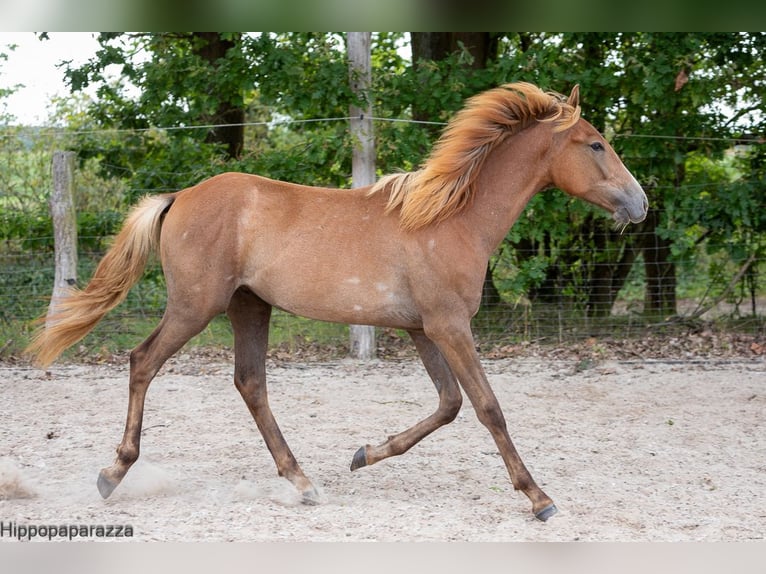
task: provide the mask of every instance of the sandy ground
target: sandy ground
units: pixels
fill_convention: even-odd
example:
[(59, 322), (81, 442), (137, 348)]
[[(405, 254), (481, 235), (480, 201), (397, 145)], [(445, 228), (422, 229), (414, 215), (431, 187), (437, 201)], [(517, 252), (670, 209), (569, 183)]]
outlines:
[(560, 513), (545, 524), (534, 519), (527, 498), (513, 490), (495, 446), (466, 400), (457, 421), (432, 434), (406, 454), (351, 473), (348, 466), (355, 451), (366, 442), (376, 444), (428, 415), (436, 406), (436, 394), (421, 365), (413, 360), (305, 364), (269, 361), (270, 401), (283, 431), (305, 472), (323, 492), (320, 506), (303, 506), (289, 483), (277, 477), (273, 461), (231, 380), (231, 364), (182, 356), (169, 362), (149, 389), (141, 458), (109, 500), (101, 500), (95, 485), (98, 470), (111, 462), (122, 433), (127, 402), (127, 365), (58, 365), (45, 372), (24, 366), (0, 365), (0, 521), (4, 523), (3, 542), (14, 539), (12, 528), (49, 525), (130, 526), (134, 540), (219, 541), (733, 541), (762, 540), (766, 535), (766, 367), (764, 357), (719, 361), (608, 361), (584, 367), (568, 360), (514, 359), (485, 360), (485, 367), (503, 408), (516, 446), (538, 482), (556, 502)]

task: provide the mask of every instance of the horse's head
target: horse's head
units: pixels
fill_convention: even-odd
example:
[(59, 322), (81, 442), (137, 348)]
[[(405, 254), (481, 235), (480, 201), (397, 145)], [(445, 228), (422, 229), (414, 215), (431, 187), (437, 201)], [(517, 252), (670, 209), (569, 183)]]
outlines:
[[(640, 185), (624, 165), (614, 150), (599, 132), (587, 121), (580, 119), (571, 127), (554, 135), (554, 156), (551, 166), (552, 185), (573, 196), (581, 198), (610, 212), (618, 225), (624, 226), (630, 223), (639, 223), (645, 219), (648, 207), (647, 197)], [(579, 103), (579, 90), (576, 85), (567, 102), (576, 107)]]

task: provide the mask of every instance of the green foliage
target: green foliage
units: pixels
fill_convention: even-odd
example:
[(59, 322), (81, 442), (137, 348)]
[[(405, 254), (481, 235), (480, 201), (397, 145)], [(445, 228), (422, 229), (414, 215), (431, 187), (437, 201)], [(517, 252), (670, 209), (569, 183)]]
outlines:
[[(15, 92), (20, 86), (16, 85), (17, 86), (0, 86), (0, 126), (5, 126), (11, 124), (15, 118), (7, 112), (7, 106), (4, 100)], [(4, 51), (0, 51), (0, 72), (2, 72), (2, 68), (8, 58), (8, 54)], [(14, 45), (0, 47), (4, 50), (11, 52), (17, 47)]]
[(347, 116), (349, 105), (353, 98), (348, 79), (349, 73), (345, 53), (344, 39), (341, 35), (322, 33), (285, 33), (281, 34), (261, 34), (254, 38), (245, 39), (244, 51), (254, 57), (254, 65), (252, 69), (256, 83), (259, 87), (261, 100), (278, 112), (300, 120), (322, 118), (341, 118)]
[[(695, 233), (708, 237), (708, 248), (717, 249), (725, 243), (731, 257), (742, 260), (745, 249), (764, 234), (756, 222), (764, 210), (758, 184), (728, 181), (718, 173), (723, 154), (742, 130), (742, 121), (749, 121), (752, 134), (763, 130), (764, 117), (755, 111), (763, 106), (764, 85), (762, 63), (757, 60), (764, 46), (765, 34), (736, 34), (576, 33), (563, 35), (525, 34), (508, 46), (517, 59), (517, 65), (541, 85), (580, 83), (583, 116), (610, 137), (616, 150), (649, 193), (650, 204), (662, 214), (657, 227), (633, 226), (624, 235), (614, 234), (607, 219), (590, 213), (584, 204), (574, 201), (550, 210), (535, 210), (534, 221), (523, 216), (508, 238), (516, 246), (520, 242), (539, 247), (534, 256), (558, 262), (548, 266), (548, 283), (558, 285), (593, 307), (599, 301), (588, 301), (590, 289), (597, 295), (598, 281), (622, 281), (628, 274), (603, 277), (600, 273), (607, 265), (618, 273), (652, 235), (670, 244), (673, 257), (683, 263), (697, 248)], [(744, 238), (743, 229), (748, 229), (755, 237)]]
[[(53, 250), (53, 228), (50, 216), (46, 211), (24, 211), (0, 210), (0, 241), (14, 242), (22, 251), (35, 252)], [(105, 239), (115, 234), (119, 229), (125, 216), (120, 212), (108, 210), (95, 212), (77, 212), (78, 242), (80, 250), (87, 251), (103, 252), (105, 248)]]
[(7, 209), (3, 209), (0, 213), (0, 240), (19, 240), (24, 241), (36, 239), (35, 244), (31, 248), (36, 249), (52, 246), (52, 226), (50, 215), (45, 211), (40, 210), (29, 212)]
[[(530, 300), (593, 311), (601, 280), (608, 281), (613, 291), (601, 313), (608, 313), (620, 289), (638, 300), (646, 272), (639, 269), (648, 238), (668, 244), (673, 273), (683, 282), (702, 261), (719, 291), (751, 254), (763, 259), (766, 226), (763, 193), (765, 178), (763, 143), (755, 142), (731, 155), (732, 142), (763, 131), (764, 72), (762, 55), (766, 50), (766, 33), (545, 33), (495, 34), (497, 53), (490, 55), (485, 67), (477, 67), (465, 45), (441, 60), (411, 63), (404, 50), (409, 38), (403, 33), (374, 33), (372, 106), (376, 117), (392, 120), (432, 119), (436, 124), (376, 120), (375, 131), (378, 174), (416, 169), (428, 154), (442, 126), (474, 93), (508, 81), (530, 81), (564, 94), (579, 83), (584, 117), (605, 133), (630, 170), (647, 189), (651, 205), (660, 215), (656, 224), (630, 227), (621, 235), (601, 212), (554, 189), (534, 197), (492, 262), (496, 285), (507, 302)], [(225, 34), (218, 37), (229, 49), (211, 59), (203, 33), (101, 34), (99, 53), (82, 67), (63, 66), (74, 93), (89, 85), (98, 88), (93, 102), (80, 96), (60, 103), (55, 116), (64, 129), (49, 133), (10, 133), (0, 144), (0, 238), (25, 246), (30, 238), (41, 238), (35, 246), (49, 248), (51, 232), (44, 201), (48, 189), (50, 153), (54, 146), (78, 151), (78, 225), (84, 252), (101, 252), (129, 206), (142, 194), (178, 190), (224, 170), (240, 170), (304, 184), (349, 187), (352, 149), (347, 118), (354, 96), (350, 88), (344, 36), (330, 33)], [(242, 109), (247, 124), (243, 154), (233, 159), (211, 136), (223, 105)], [(161, 305), (164, 287), (160, 272), (151, 270), (127, 306)], [(757, 265), (741, 282), (758, 286)], [(109, 75), (118, 70), (119, 82)]]

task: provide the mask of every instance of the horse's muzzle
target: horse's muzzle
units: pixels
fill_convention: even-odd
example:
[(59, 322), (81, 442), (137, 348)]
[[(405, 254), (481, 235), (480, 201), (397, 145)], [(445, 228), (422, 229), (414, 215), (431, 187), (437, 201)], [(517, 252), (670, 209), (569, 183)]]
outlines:
[(639, 193), (633, 192), (626, 200), (621, 203), (613, 213), (613, 219), (619, 225), (626, 225), (630, 223), (640, 223), (646, 218), (648, 211), (648, 200), (643, 190), (639, 190)]

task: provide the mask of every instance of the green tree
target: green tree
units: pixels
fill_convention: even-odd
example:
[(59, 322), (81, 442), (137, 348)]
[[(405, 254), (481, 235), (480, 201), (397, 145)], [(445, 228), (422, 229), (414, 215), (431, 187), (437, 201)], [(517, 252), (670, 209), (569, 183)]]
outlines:
[[(674, 244), (682, 238), (691, 222), (687, 210), (679, 209), (695, 191), (687, 186), (687, 161), (695, 154), (719, 159), (741, 133), (742, 125), (733, 121), (728, 106), (741, 121), (747, 111), (763, 104), (763, 67), (756, 63), (757, 53), (762, 53), (764, 34), (621, 34), (616, 40), (622, 56), (623, 76), (619, 85), (626, 101), (616, 118), (621, 133), (647, 137), (624, 138), (622, 150), (651, 188), (651, 209), (644, 228), (643, 252), (646, 280), (645, 311), (651, 315), (661, 317), (676, 314), (676, 260), (673, 256)], [(747, 74), (754, 74), (751, 82)]]
[(524, 34), (511, 43), (505, 59), (514, 59), (514, 67), (544, 86), (581, 84), (583, 116), (605, 133), (628, 166), (648, 190), (652, 208), (645, 224), (629, 227), (624, 235), (611, 230), (609, 221), (584, 204), (563, 199), (558, 194), (546, 192), (535, 198), (509, 238), (517, 250), (517, 262), (524, 265), (528, 257), (541, 262), (535, 266), (537, 279), (529, 287), (533, 298), (559, 298), (567, 292), (592, 315), (607, 315), (636, 260), (643, 259), (645, 280), (645, 311), (649, 316), (660, 317), (676, 314), (676, 264), (675, 245), (683, 233), (688, 211), (679, 209), (688, 194), (685, 165), (691, 154), (699, 153), (719, 159), (740, 131), (744, 119), (763, 104), (763, 65), (756, 55), (763, 52), (763, 34), (656, 34), (577, 33), (560, 35)]
[[(563, 93), (580, 83), (584, 117), (605, 134), (649, 193), (652, 208), (646, 222), (619, 234), (601, 212), (553, 190), (535, 197), (493, 260), (494, 282), (502, 294), (527, 294), (537, 301), (568, 301), (597, 316), (609, 314), (616, 298), (638, 261), (642, 262), (646, 285), (645, 310), (649, 316), (664, 317), (676, 313), (677, 263), (695, 251), (687, 230), (695, 225), (711, 244), (728, 245), (727, 257), (739, 252), (711, 227), (731, 230), (757, 247), (762, 235), (754, 214), (762, 205), (762, 188), (742, 182), (759, 181), (756, 153), (751, 162), (740, 162), (738, 184), (693, 201), (711, 168), (737, 136), (762, 131), (764, 34), (548, 33), (491, 34), (487, 33), (379, 33), (373, 39), (373, 107), (381, 118), (421, 120), (434, 123), (379, 122), (376, 127), (379, 173), (415, 169), (427, 155), (442, 126), (471, 94), (504, 82), (526, 80)], [(98, 95), (83, 122), (133, 131), (77, 136), (81, 157), (97, 156), (108, 173), (128, 181), (133, 193), (183, 187), (221, 170), (236, 169), (302, 183), (340, 187), (349, 185), (351, 148), (346, 114), (353, 95), (349, 89), (343, 35), (326, 33), (197, 34), (104, 34), (95, 60), (66, 72), (73, 89), (98, 83)], [(737, 198), (750, 215), (723, 226), (724, 206)], [(107, 71), (116, 64), (123, 80), (109, 82)], [(412, 62), (401, 54), (411, 37)], [(693, 162), (694, 157), (708, 157), (713, 163)], [(222, 123), (238, 125), (219, 129), (211, 126)]]
[[(14, 116), (7, 111), (7, 104), (6, 99), (16, 91), (20, 86), (0, 86), (0, 125), (5, 126), (9, 125), (14, 121)], [(0, 51), (0, 73), (4, 64), (8, 58), (8, 53)], [(15, 49), (15, 45), (5, 46), (4, 50), (12, 51)]]
[[(113, 176), (122, 177), (129, 172), (132, 186), (138, 195), (150, 189), (173, 189), (186, 186), (209, 174), (209, 167), (240, 156), (243, 146), (245, 109), (254, 89), (249, 63), (243, 56), (241, 34), (197, 33), (103, 33), (98, 36), (100, 48), (91, 60), (79, 67), (65, 66), (65, 77), (74, 93), (92, 84), (97, 86), (96, 98), (89, 107), (88, 114), (98, 128), (124, 130), (105, 142), (104, 137), (87, 134), (74, 144), (79, 150), (81, 159), (97, 155)], [(119, 68), (119, 78), (114, 82), (109, 75), (115, 68)]]

